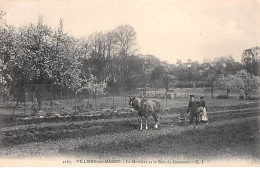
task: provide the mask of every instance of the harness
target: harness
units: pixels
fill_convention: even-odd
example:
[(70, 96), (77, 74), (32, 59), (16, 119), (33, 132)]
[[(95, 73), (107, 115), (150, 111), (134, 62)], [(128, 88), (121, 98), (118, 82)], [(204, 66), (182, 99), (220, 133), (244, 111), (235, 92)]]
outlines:
[[(146, 99), (142, 98), (141, 101), (141, 108), (137, 107), (139, 106), (137, 105), (134, 106), (132, 103), (132, 107), (134, 107), (137, 112), (142, 112), (144, 110), (152, 112), (154, 114), (156, 114), (156, 112), (144, 106), (146, 106), (144, 103)], [(166, 126), (170, 126), (174, 125), (174, 122), (172, 123), (169, 122), (169, 119), (165, 118), (163, 118), (161, 114), (158, 114), (158, 119), (159, 119), (166, 123), (167, 124)], [(162, 102), (164, 99), (162, 98), (160, 102), (157, 103), (160, 103), (160, 106), (158, 111), (160, 112)], [(161, 126), (165, 126), (166, 125), (159, 125)]]

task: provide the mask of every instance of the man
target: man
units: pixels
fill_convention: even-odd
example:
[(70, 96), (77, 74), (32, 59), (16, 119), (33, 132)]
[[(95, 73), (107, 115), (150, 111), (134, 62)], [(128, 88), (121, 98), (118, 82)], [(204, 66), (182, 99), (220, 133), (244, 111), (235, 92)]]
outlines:
[(198, 123), (198, 119), (199, 113), (198, 108), (199, 104), (198, 102), (194, 100), (194, 95), (190, 95), (190, 101), (188, 105), (187, 113), (190, 112), (189, 123), (192, 124), (193, 122), (194, 117), (196, 117), (196, 126)]

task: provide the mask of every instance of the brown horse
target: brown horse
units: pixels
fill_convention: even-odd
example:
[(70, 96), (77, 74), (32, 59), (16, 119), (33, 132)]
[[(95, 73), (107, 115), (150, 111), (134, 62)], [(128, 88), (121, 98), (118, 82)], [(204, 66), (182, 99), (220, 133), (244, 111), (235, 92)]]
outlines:
[(142, 124), (142, 120), (144, 117), (145, 121), (145, 129), (148, 129), (147, 120), (151, 114), (153, 116), (155, 123), (154, 127), (157, 128), (158, 128), (158, 115), (160, 108), (160, 103), (155, 101), (156, 100), (147, 100), (145, 99), (132, 97), (131, 99), (130, 97), (129, 105), (133, 106), (136, 111), (137, 111), (141, 121), (140, 128), (141, 131), (143, 129)]

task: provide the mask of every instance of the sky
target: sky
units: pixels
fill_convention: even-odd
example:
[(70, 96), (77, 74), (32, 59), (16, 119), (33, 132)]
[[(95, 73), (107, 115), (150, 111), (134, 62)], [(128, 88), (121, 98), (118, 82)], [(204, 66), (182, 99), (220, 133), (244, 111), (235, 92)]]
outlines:
[(125, 24), (133, 26), (137, 34), (137, 41), (139, 49), (138, 53), (154, 55), (163, 61), (173, 64), (179, 59), (183, 62), (187, 62), (188, 59), (201, 62), (205, 60), (212, 60), (216, 57), (227, 56), (232, 55), (235, 60), (240, 62), (243, 50), (257, 46), (260, 46), (260, 0), (170, 0), (18, 0), (0, 0), (0, 9), (6, 12), (5, 19), (7, 23), (18, 27), (28, 23), (36, 23), (40, 13), (44, 18), (44, 22), (53, 28), (57, 28), (59, 23), (60, 18), (63, 18), (65, 31), (76, 37), (86, 37), (95, 32), (111, 30), (120, 25)]

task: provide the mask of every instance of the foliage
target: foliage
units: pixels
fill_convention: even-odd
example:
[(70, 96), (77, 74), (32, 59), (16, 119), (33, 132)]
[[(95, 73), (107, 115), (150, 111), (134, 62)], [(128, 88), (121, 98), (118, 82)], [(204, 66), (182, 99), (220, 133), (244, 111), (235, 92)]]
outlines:
[(207, 81), (210, 87), (211, 95), (211, 96), (213, 100), (213, 95), (215, 88), (216, 82), (218, 78), (218, 75), (215, 70), (210, 70), (208, 73), (207, 78), (206, 76), (206, 81)]
[(229, 75), (231, 74), (225, 75), (221, 74), (217, 80), (217, 81), (216, 85), (218, 89), (223, 89), (227, 91), (227, 97), (229, 94), (231, 89), (234, 89), (236, 86), (236, 77), (233, 75)]
[[(22, 89), (17, 96), (18, 100), (23, 91), (26, 84), (55, 84), (64, 87), (66, 87), (74, 91), (78, 90), (88, 80), (86, 75), (82, 75), (81, 71), (82, 65), (79, 59), (84, 54), (81, 49), (80, 41), (70, 36), (63, 32), (63, 22), (61, 19), (59, 27), (57, 30), (53, 30), (43, 23), (42, 17), (40, 15), (38, 22), (35, 24), (31, 24), (21, 27), (17, 31), (11, 27), (0, 31), (2, 32), (0, 40), (1, 45), (1, 59), (4, 64), (1, 70), (1, 76), (4, 77), (5, 92), (9, 95), (15, 95), (16, 89)], [(35, 91), (39, 106), (41, 110), (41, 101), (42, 99), (41, 94), (42, 92), (40, 87), (35, 89), (31, 89)], [(98, 89), (94, 84), (89, 90)], [(92, 81), (91, 77), (89, 81)]]
[(219, 95), (215, 98), (220, 99), (228, 99), (230, 97), (227, 95)]
[(244, 95), (239, 95), (239, 99), (242, 100), (244, 100)]
[(248, 98), (248, 100), (259, 100), (260, 98), (259, 96), (253, 96), (249, 95)]
[(242, 58), (241, 60), (244, 65), (246, 70), (250, 73), (251, 73), (255, 75), (259, 75), (260, 56), (260, 48), (258, 46), (248, 49), (244, 50), (242, 54)]
[(175, 76), (168, 73), (166, 73), (163, 78), (163, 79), (164, 86), (167, 92), (169, 89), (169, 84), (171, 83), (175, 85), (177, 84), (177, 78)]
[[(53, 29), (43, 22), (43, 18), (41, 15), (36, 24), (30, 23), (19, 28), (15, 28), (2, 23), (5, 13), (0, 10), (0, 83), (4, 85), (5, 96), (17, 99), (23, 92), (19, 89), (24, 89), (25, 84), (54, 84), (62, 88), (82, 94), (86, 92), (95, 96), (110, 91), (114, 92), (119, 89), (128, 90), (139, 87), (145, 87), (149, 83), (153, 87), (163, 87), (167, 90), (178, 82), (178, 87), (209, 87), (213, 98), (213, 93), (216, 87), (220, 89), (225, 89), (228, 96), (231, 89), (243, 89), (246, 95), (255, 90), (257, 86), (252, 84), (259, 84), (259, 78), (250, 75), (245, 78), (240, 71), (243, 67), (250, 73), (258, 76), (259, 54), (259, 46), (244, 50), (242, 57), (242, 61), (243, 65), (235, 61), (232, 56), (215, 58), (213, 62), (205, 62), (201, 64), (190, 59), (185, 63), (178, 59), (176, 65), (161, 61), (155, 56), (148, 54), (136, 54), (138, 49), (136, 32), (132, 26), (128, 25), (121, 25), (111, 30), (91, 34), (87, 39), (78, 39), (68, 35), (63, 29), (63, 21), (61, 18), (58, 29)], [(41, 88), (36, 89), (30, 89), (35, 93), (40, 105), (41, 101)]]
[(98, 94), (99, 95), (104, 95), (105, 93), (106, 83), (102, 82), (103, 83), (98, 83), (97, 78), (98, 77), (96, 77), (92, 74), (90, 74), (89, 78), (84, 80), (82, 80), (82, 85), (77, 89), (76, 93), (79, 93), (85, 90), (86, 90), (96, 98)]
[(223, 57), (215, 58), (213, 62), (214, 67), (215, 71), (219, 74), (225, 74), (223, 75), (230, 74), (235, 74), (238, 69), (239, 71), (242, 67), (240, 63), (235, 62), (234, 58), (231, 56), (226, 56), (228, 57)]
[(238, 89), (242, 89), (246, 97), (246, 101), (248, 98), (248, 96), (249, 94), (257, 89), (258, 89), (259, 85), (258, 79), (249, 73), (245, 70), (243, 70), (239, 71), (236, 75), (236, 88)]

